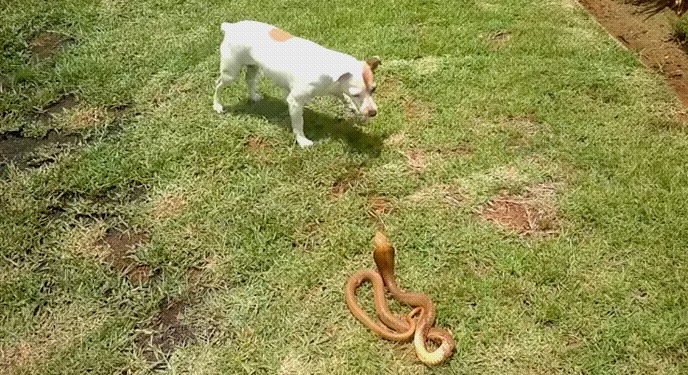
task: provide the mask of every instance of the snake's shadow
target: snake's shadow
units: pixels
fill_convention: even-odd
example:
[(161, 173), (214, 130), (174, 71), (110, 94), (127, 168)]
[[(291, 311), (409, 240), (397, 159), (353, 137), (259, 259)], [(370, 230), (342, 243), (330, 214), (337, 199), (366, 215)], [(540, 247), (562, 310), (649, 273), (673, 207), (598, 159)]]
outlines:
[[(370, 134), (361, 130), (349, 121), (343, 118), (337, 118), (314, 111), (308, 108), (304, 108), (304, 133), (310, 140), (317, 141), (332, 139), (342, 141), (354, 152), (366, 154), (372, 157), (378, 157), (381, 153), (384, 138), (378, 135)], [(291, 122), (286, 101), (269, 96), (265, 96), (262, 100), (254, 102), (247, 99), (226, 108), (228, 113), (250, 115), (263, 117), (269, 122), (291, 132)]]

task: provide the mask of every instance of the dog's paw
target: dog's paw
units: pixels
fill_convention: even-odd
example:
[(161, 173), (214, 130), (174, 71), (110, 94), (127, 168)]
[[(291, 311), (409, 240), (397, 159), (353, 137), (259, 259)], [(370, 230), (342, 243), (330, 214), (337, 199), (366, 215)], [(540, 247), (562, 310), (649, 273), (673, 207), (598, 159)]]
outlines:
[(296, 135), (296, 140), (300, 147), (303, 148), (309, 147), (313, 145), (314, 144), (313, 141), (312, 141), (303, 136)]
[(250, 96), (250, 100), (256, 102), (254, 101), (259, 101), (263, 99), (263, 96), (260, 94), (256, 93), (251, 95)]
[(223, 105), (217, 102), (216, 101), (213, 105), (213, 109), (218, 113), (223, 113), (224, 110)]

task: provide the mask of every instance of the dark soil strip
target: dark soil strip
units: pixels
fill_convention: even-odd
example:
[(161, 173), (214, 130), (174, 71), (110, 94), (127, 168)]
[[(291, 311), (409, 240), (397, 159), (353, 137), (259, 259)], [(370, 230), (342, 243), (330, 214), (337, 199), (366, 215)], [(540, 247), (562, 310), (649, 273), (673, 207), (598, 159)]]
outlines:
[(647, 7), (621, 3), (620, 1), (608, 0), (578, 0), (587, 9), (608, 32), (625, 46), (639, 55), (642, 62), (646, 65), (657, 70), (664, 75), (675, 91), (680, 101), (688, 108), (688, 56), (675, 40), (673, 33), (671, 22), (676, 17), (669, 9), (657, 13), (647, 12)]
[(13, 163), (21, 169), (33, 166), (31, 160), (27, 159), (27, 156), (35, 152), (38, 148), (53, 145), (61, 145), (74, 144), (78, 142), (79, 137), (71, 134), (69, 135), (61, 134), (51, 129), (45, 137), (39, 138), (22, 137), (18, 132), (9, 132), (4, 134), (0, 134), (0, 164), (6, 164)]
[(51, 120), (56, 116), (67, 110), (71, 109), (77, 106), (78, 100), (74, 94), (69, 94), (64, 96), (57, 101), (51, 104), (42, 110), (38, 114), (38, 121), (47, 122)]
[(150, 363), (154, 364), (154, 368), (159, 369), (165, 368), (165, 363), (177, 347), (190, 344), (196, 341), (196, 336), (191, 327), (181, 322), (181, 317), (184, 313), (187, 307), (187, 302), (180, 299), (165, 302), (152, 320), (142, 325), (138, 328), (139, 332), (135, 339), (136, 346), (141, 352), (144, 358)]

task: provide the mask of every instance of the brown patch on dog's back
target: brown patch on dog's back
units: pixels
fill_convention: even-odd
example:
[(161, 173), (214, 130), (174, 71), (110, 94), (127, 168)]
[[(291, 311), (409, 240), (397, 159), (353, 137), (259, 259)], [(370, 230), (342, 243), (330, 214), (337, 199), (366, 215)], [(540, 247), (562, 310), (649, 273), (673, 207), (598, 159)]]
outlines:
[(278, 42), (283, 42), (293, 37), (290, 33), (281, 29), (277, 28), (273, 28), (269, 33), (270, 38)]

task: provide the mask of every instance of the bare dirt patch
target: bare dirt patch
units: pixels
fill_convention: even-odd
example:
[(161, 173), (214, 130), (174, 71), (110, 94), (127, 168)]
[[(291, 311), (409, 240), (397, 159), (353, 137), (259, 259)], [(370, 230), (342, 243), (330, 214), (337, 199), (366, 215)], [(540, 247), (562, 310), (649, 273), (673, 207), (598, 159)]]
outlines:
[(623, 3), (619, 1), (609, 0), (578, 0), (590, 12), (607, 31), (623, 45), (638, 54), (642, 62), (647, 66), (657, 70), (664, 75), (684, 106), (688, 106), (688, 56), (675, 41), (672, 28), (672, 20), (676, 20), (676, 15), (668, 9), (654, 14), (647, 12), (648, 7)]
[(480, 215), (484, 220), (490, 221), (523, 235), (543, 235), (556, 233), (559, 227), (559, 221), (554, 203), (554, 187), (550, 185), (537, 185), (529, 189), (525, 194), (513, 196), (505, 195), (496, 198), (491, 201), (481, 210)]
[(363, 173), (359, 167), (355, 167), (353, 168), (348, 168), (346, 171), (336, 178), (330, 190), (333, 197), (338, 198), (342, 197), (345, 193), (357, 185), (362, 177)]
[(105, 260), (113, 270), (120, 272), (126, 275), (133, 284), (140, 284), (149, 280), (152, 275), (152, 268), (148, 265), (137, 262), (131, 255), (141, 245), (148, 242), (150, 238), (148, 234), (137, 232), (138, 233), (125, 232), (118, 230), (108, 230), (99, 244), (106, 246), (108, 250)]
[(72, 38), (60, 33), (52, 32), (42, 32), (34, 39), (29, 44), (29, 48), (32, 58), (37, 61), (41, 61), (49, 58), (56, 54), (64, 45), (72, 41)]
[(406, 99), (403, 104), (403, 112), (405, 120), (411, 122), (429, 122), (432, 118), (432, 109), (430, 105), (417, 99)]
[[(75, 135), (59, 133), (51, 129), (43, 138), (36, 138), (24, 137), (19, 134), (21, 132), (11, 132), (0, 134), (0, 165), (13, 163), (16, 166), (21, 169), (36, 167), (55, 161), (59, 154), (78, 142), (79, 137)], [(44, 148), (47, 152), (34, 158), (29, 156)]]
[(249, 150), (254, 151), (258, 151), (263, 149), (270, 145), (266, 138), (255, 136), (250, 136), (244, 143), (244, 144)]
[(151, 363), (156, 364), (156, 369), (162, 369), (173, 352), (177, 347), (189, 344), (195, 342), (196, 336), (194, 332), (190, 326), (182, 322), (182, 317), (188, 306), (187, 302), (182, 299), (178, 299), (165, 302), (152, 319), (138, 327), (135, 342), (136, 347), (140, 350), (144, 358)]
[(377, 196), (368, 198), (368, 203), (369, 207), (368, 212), (368, 216), (372, 219), (379, 224), (382, 224), (384, 216), (390, 214), (394, 209), (392, 202), (388, 198), (379, 196)]
[[(59, 153), (64, 150), (69, 148), (68, 146), (77, 143), (80, 139), (75, 135), (69, 134), (65, 134), (52, 130), (48, 131), (46, 135), (38, 138), (30, 137), (24, 137), (22, 134), (22, 129), (17, 130), (0, 134), (0, 168), (7, 164), (14, 163), (18, 168), (23, 169), (31, 167), (36, 167), (54, 161)], [(36, 121), (46, 123), (65, 111), (76, 106), (78, 102), (75, 96), (70, 94), (63, 97), (54, 103), (37, 112), (36, 117)], [(34, 154), (37, 150), (52, 147), (52, 151), (33, 160), (28, 157)]]
[(492, 33), (488, 38), (492, 46), (498, 49), (501, 48), (505, 47), (511, 39), (511, 34), (505, 31), (499, 31)]
[(105, 124), (108, 136), (119, 129), (129, 106), (125, 105), (119, 105), (100, 108), (92, 107), (80, 107), (77, 98), (72, 94), (68, 94), (52, 104), (36, 112), (32, 119), (28, 120), (40, 123), (44, 126), (57, 120), (61, 125), (59, 131), (50, 128), (43, 137), (36, 137), (26, 136), (21, 129), (0, 134), (0, 177), (8, 164), (13, 164), (20, 169), (35, 168), (55, 162), (60, 156), (69, 152), (83, 141), (88, 141), (88, 137), (84, 137), (78, 133), (94, 128), (97, 124)]
[(67, 94), (58, 100), (37, 112), (37, 117), (38, 121), (47, 122), (52, 120), (56, 117), (61, 114), (65, 111), (74, 108), (78, 105), (78, 101), (77, 97), (73, 94)]
[(322, 219), (316, 219), (307, 223), (295, 231), (292, 238), (292, 246), (297, 249), (306, 250), (310, 250), (315, 249), (319, 239), (321, 232), (321, 228), (323, 224)]
[(427, 168), (430, 162), (430, 156), (427, 151), (418, 148), (414, 148), (406, 151), (402, 154), (406, 157), (408, 165), (412, 171), (417, 173), (421, 172)]
[(151, 210), (151, 214), (154, 220), (158, 221), (172, 217), (178, 214), (186, 205), (186, 201), (181, 194), (167, 194), (160, 198), (153, 206)]

